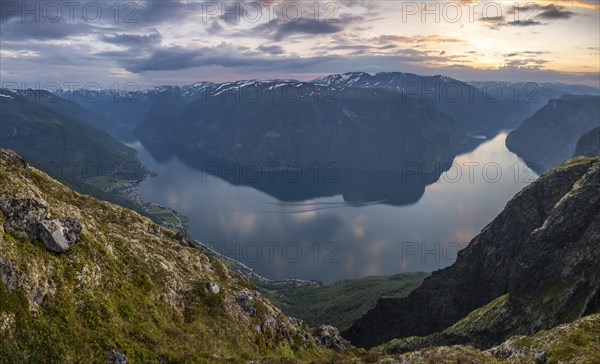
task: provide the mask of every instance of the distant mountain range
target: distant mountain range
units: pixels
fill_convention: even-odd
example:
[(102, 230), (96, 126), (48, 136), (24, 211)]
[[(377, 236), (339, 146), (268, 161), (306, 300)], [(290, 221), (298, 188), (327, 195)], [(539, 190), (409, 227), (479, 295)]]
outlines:
[[(392, 72), (375, 73), (353, 72), (322, 77), (308, 82), (292, 80), (253, 80), (218, 83), (200, 82), (185, 86), (163, 86), (141, 91), (126, 86), (124, 90), (60, 90), (46, 96), (56, 96), (52, 102), (34, 102), (33, 106), (76, 121), (75, 134), (82, 132), (93, 140), (80, 148), (97, 151), (96, 155), (111, 155), (93, 147), (110, 139), (95, 136), (98, 129), (121, 138), (133, 130), (142, 141), (160, 147), (174, 148), (187, 154), (196, 153), (230, 162), (257, 165), (274, 162), (283, 167), (292, 163), (302, 166), (332, 163), (338, 168), (349, 170), (398, 171), (408, 163), (447, 165), (459, 153), (477, 144), (472, 136), (496, 134), (499, 130), (516, 128), (550, 100), (577, 94), (597, 95), (600, 90), (585, 86), (552, 83), (466, 82), (443, 76), (422, 76), (408, 73)], [(576, 140), (569, 143), (569, 153), (548, 162), (551, 166), (574, 153)], [(6, 144), (36, 161), (23, 147)], [(112, 149), (123, 151), (132, 162), (130, 149), (121, 146)], [(39, 158), (62, 161), (51, 152)], [(82, 123), (94, 129), (81, 130)], [(15, 91), (21, 93), (38, 93), (42, 91)], [(526, 159), (530, 159), (527, 155), (515, 150)], [(5, 139), (12, 133), (6, 130)], [(10, 95), (5, 94), (3, 99), (8, 100)]]
[[(548, 100), (566, 95), (600, 95), (600, 89), (586, 86), (550, 83), (501, 82), (495, 81), (464, 82), (445, 76), (422, 76), (410, 73), (392, 72), (383, 72), (372, 74), (361, 72), (351, 72), (327, 76), (306, 82), (294, 80), (254, 80), (217, 83), (211, 82), (199, 82), (185, 86), (161, 86), (146, 90), (135, 90), (135, 87), (123, 87), (119, 90), (60, 90), (55, 92), (58, 96), (76, 102), (101, 117), (112, 122), (100, 129), (113, 132), (120, 128), (131, 128), (147, 117), (150, 110), (156, 111), (156, 105), (164, 102), (163, 98), (177, 98), (184, 104), (211, 96), (229, 94), (230, 98), (241, 89), (261, 85), (311, 84), (315, 86), (331, 86), (337, 91), (348, 88), (378, 88), (394, 90), (414, 98), (432, 101), (436, 106), (437, 110), (452, 117), (472, 134), (492, 134), (501, 129), (514, 128), (524, 119), (546, 104)], [(244, 96), (251, 98), (251, 94)], [(333, 93), (328, 96), (332, 99)]]

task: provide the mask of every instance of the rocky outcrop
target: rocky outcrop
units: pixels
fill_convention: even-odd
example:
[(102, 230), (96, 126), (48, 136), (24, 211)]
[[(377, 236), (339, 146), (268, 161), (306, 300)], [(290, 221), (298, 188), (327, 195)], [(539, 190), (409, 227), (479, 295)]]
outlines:
[(524, 121), (519, 127), (507, 135), (506, 146), (512, 151), (518, 155), (533, 169), (540, 173), (548, 171), (574, 155), (579, 139), (586, 133), (600, 125), (600, 97), (594, 96), (566, 96), (560, 99), (550, 100), (547, 105), (542, 108), (529, 118)]
[(11, 233), (22, 234), (33, 240), (39, 239), (43, 242), (46, 248), (56, 253), (62, 253), (67, 251), (70, 247), (79, 242), (82, 228), (78, 220), (73, 218), (46, 219), (48, 212), (48, 207), (43, 203), (34, 199), (1, 198), (0, 201), (0, 210), (4, 216), (4, 222), (3, 227), (6, 232)]
[(4, 229), (7, 233), (22, 233), (32, 239), (38, 238), (39, 232), (38, 223), (46, 218), (48, 213), (48, 208), (45, 204), (34, 199), (0, 198), (0, 210), (4, 216), (4, 221), (3, 225)]
[(333, 326), (327, 325), (321, 325), (316, 331), (314, 335), (319, 342), (326, 347), (338, 350), (351, 348), (350, 342), (343, 338), (340, 334), (339, 330)]
[[(456, 261), (452, 266), (432, 273), (422, 285), (405, 298), (379, 300), (376, 306), (343, 334), (356, 346), (371, 347), (398, 338), (417, 336), (427, 337), (425, 344), (418, 343), (405, 346), (407, 351), (429, 343), (432, 334), (441, 333), (455, 325), (453, 329), (435, 337), (435, 344), (450, 343), (454, 344), (469, 343), (482, 348), (489, 347), (514, 334), (531, 334), (600, 310), (600, 194), (600, 159), (581, 158), (572, 160), (541, 177), (516, 195), (493, 221), (459, 253)], [(491, 303), (503, 295), (507, 295), (506, 302), (496, 307), (480, 327), (456, 324), (475, 310)]]

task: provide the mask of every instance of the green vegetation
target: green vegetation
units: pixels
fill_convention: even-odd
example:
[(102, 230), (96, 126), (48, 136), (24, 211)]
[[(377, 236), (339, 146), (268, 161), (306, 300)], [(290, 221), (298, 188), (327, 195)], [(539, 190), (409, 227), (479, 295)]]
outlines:
[(330, 286), (317, 283), (287, 282), (257, 283), (259, 289), (268, 299), (279, 307), (288, 315), (299, 318), (305, 321), (311, 326), (317, 326), (323, 324), (329, 324), (344, 330), (375, 305), (376, 301), (382, 297), (403, 297), (419, 286), (428, 273), (417, 272), (419, 273), (403, 273), (391, 276), (373, 276), (360, 279), (338, 281)]

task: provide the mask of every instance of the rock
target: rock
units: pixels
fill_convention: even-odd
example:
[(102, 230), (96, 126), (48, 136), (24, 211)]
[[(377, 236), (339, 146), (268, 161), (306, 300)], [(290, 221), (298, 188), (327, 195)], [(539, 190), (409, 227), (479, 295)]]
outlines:
[(4, 229), (8, 234), (12, 232), (25, 234), (32, 239), (36, 239), (38, 235), (37, 227), (37, 223), (46, 217), (48, 212), (47, 206), (43, 203), (33, 199), (2, 198), (4, 199), (0, 199), (0, 209), (4, 216), (4, 221), (3, 225)]
[(340, 350), (350, 348), (350, 342), (344, 339), (341, 335), (338, 329), (332, 326), (328, 325), (321, 325), (316, 331), (314, 335), (317, 340), (324, 346), (331, 349)]
[(239, 291), (234, 293), (236, 303), (237, 303), (248, 316), (254, 316), (256, 313), (256, 309), (254, 306), (254, 299), (249, 292), (245, 291)]
[(545, 352), (534, 353), (534, 359), (537, 364), (545, 364), (547, 360), (547, 356)]
[(74, 218), (58, 218), (60, 219), (46, 220), (42, 220), (39, 224), (39, 236), (46, 248), (54, 252), (59, 253), (65, 252), (73, 245), (80, 241), (80, 235), (82, 228), (78, 220)]
[(217, 294), (221, 291), (220, 290), (219, 286), (215, 283), (212, 283), (212, 282), (208, 284), (208, 287), (209, 291), (215, 294)]
[(183, 246), (190, 247), (195, 247), (194, 241), (185, 233), (180, 231), (179, 230), (176, 234), (175, 239), (177, 241)]
[(277, 328), (278, 330), (278, 325), (277, 321), (274, 317), (270, 316), (267, 316), (262, 326), (262, 332), (266, 334), (270, 334), (271, 339), (275, 339)]
[(0, 148), (0, 158), (7, 162), (8, 166), (16, 167), (22, 169), (26, 169), (28, 165), (28, 164), (25, 159), (24, 159), (15, 153), (14, 151), (2, 148)]
[(107, 363), (114, 364), (126, 364), (127, 360), (126, 355), (122, 353), (115, 350), (111, 350), (111, 351), (107, 353)]

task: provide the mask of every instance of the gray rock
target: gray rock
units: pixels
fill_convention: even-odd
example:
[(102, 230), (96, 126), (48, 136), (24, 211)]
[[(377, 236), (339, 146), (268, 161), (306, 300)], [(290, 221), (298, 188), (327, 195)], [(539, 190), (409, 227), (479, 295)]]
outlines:
[(278, 328), (278, 324), (276, 319), (271, 316), (267, 316), (262, 326), (262, 330), (265, 334), (269, 333), (271, 337), (271, 339), (274, 339)]
[(2, 198), (0, 201), (0, 209), (4, 216), (3, 228), (8, 233), (12, 232), (25, 234), (32, 239), (36, 239), (38, 235), (37, 228), (37, 223), (46, 217), (48, 212), (47, 206), (43, 203), (33, 199)]
[(316, 331), (314, 335), (318, 342), (319, 342), (324, 346), (331, 349), (340, 350), (350, 348), (350, 342), (344, 339), (340, 334), (339, 330), (333, 326), (327, 325), (321, 325)]
[(60, 219), (46, 220), (42, 220), (39, 224), (39, 237), (47, 248), (53, 252), (60, 253), (67, 251), (72, 246), (80, 241), (80, 235), (82, 228), (78, 220), (73, 218), (58, 218)]
[(236, 303), (237, 303), (248, 316), (254, 316), (256, 313), (256, 309), (254, 306), (254, 298), (246, 291), (239, 291), (234, 293)]
[(24, 159), (18, 155), (13, 151), (8, 149), (0, 148), (0, 158), (7, 162), (8, 166), (15, 167), (19, 169), (26, 169), (28, 165), (28, 164), (25, 159)]
[(547, 356), (545, 352), (534, 353), (534, 359), (537, 364), (545, 364), (547, 361)]
[(112, 350), (107, 353), (107, 363), (114, 364), (126, 364), (127, 360), (126, 355), (122, 353), (115, 350)]

